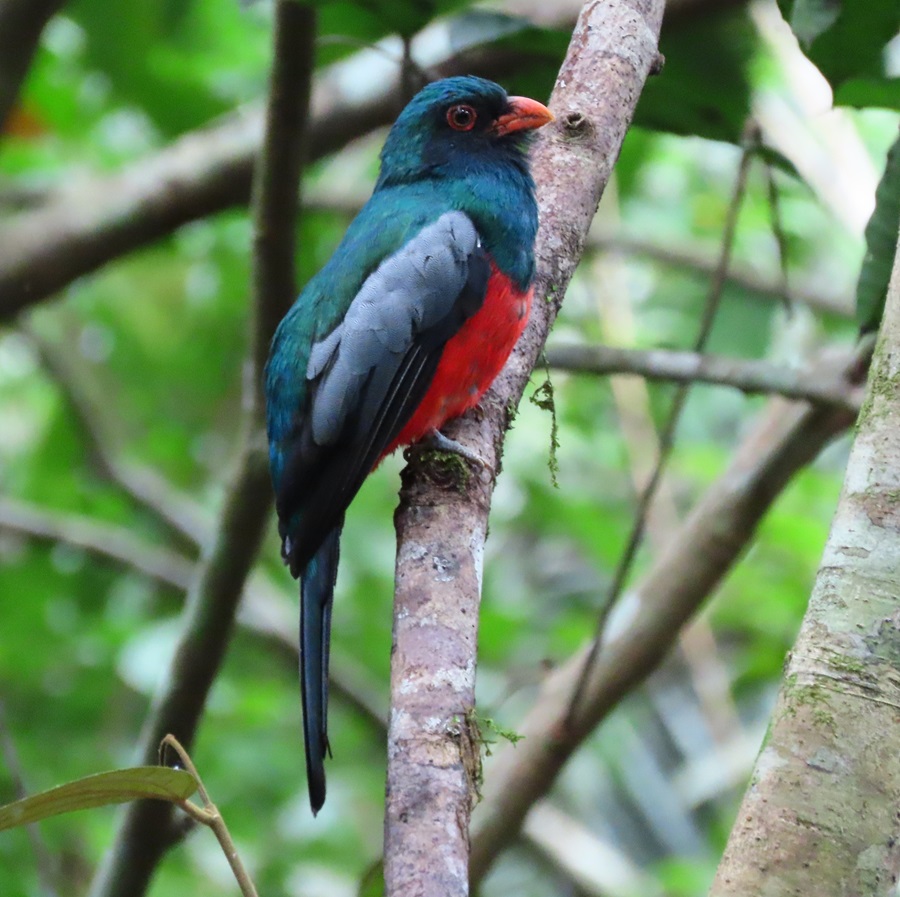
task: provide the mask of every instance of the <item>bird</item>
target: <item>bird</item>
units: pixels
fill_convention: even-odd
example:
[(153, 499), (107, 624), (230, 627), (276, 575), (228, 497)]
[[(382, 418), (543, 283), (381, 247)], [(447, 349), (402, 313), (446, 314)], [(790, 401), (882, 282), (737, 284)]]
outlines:
[(393, 450), (428, 438), (442, 439), (441, 426), (475, 406), (499, 373), (526, 325), (531, 302), (538, 210), (528, 156), (529, 136), (554, 118), (545, 105), (529, 98), (509, 95), (499, 84), (474, 76), (457, 76), (428, 83), (405, 106), (386, 136), (373, 193), (348, 228), (330, 259), (308, 282), (275, 331), (265, 369), (266, 422), (271, 472), (283, 559), (300, 583), (300, 675), (308, 791), (313, 816), (323, 807), (326, 790), (324, 760), (330, 749), (327, 733), (328, 668), (332, 606), (344, 513), (368, 474)]

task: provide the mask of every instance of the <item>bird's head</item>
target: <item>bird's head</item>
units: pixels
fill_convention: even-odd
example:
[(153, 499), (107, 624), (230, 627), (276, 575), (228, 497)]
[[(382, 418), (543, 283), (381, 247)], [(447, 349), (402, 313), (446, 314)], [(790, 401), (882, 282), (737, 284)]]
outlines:
[(553, 116), (543, 104), (525, 97), (509, 96), (502, 87), (492, 81), (472, 76), (460, 76), (433, 82), (421, 90), (406, 106), (391, 129), (381, 154), (381, 169), (377, 187), (429, 178), (456, 177), (469, 175), (485, 167), (511, 162), (520, 166), (524, 165), (524, 152), (530, 132), (553, 120)]

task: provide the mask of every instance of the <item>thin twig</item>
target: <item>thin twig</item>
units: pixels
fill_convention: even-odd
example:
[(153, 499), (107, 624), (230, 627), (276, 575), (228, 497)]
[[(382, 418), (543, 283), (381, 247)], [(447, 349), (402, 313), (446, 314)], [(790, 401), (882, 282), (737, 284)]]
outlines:
[(609, 374), (634, 374), (651, 380), (684, 383), (704, 383), (731, 387), (748, 394), (777, 394), (788, 398), (841, 407), (849, 411), (859, 411), (864, 390), (836, 378), (830, 382), (806, 368), (796, 369), (762, 360), (739, 359), (693, 352), (659, 349), (641, 350), (599, 345), (556, 345), (547, 348), (546, 356), (551, 367), (574, 373)]
[(167, 734), (162, 741), (160, 747), (161, 762), (166, 749), (171, 749), (177, 754), (180, 763), (195, 779), (200, 797), (204, 805), (200, 808), (189, 799), (178, 802), (178, 806), (195, 820), (211, 829), (219, 842), (244, 897), (259, 897), (256, 888), (242, 861), (222, 815), (211, 799), (199, 774), (189, 754), (173, 735)]
[[(585, 661), (584, 668), (570, 699), (566, 724), (574, 718), (598, 655), (606, 622), (623, 589), (644, 534), (648, 511), (674, 446), (675, 436), (690, 388), (690, 382), (684, 382), (676, 389), (668, 415), (659, 437), (659, 452), (656, 464), (636, 506), (633, 525), (599, 612), (593, 639)], [(749, 166), (758, 141), (755, 137), (742, 151), (731, 199), (727, 210), (719, 262), (706, 299), (693, 349), (694, 353), (702, 353), (708, 341), (723, 292), (735, 236), (738, 217), (745, 191)]]
[(789, 262), (788, 257), (789, 245), (782, 221), (780, 199), (773, 167), (767, 160), (763, 159), (763, 170), (766, 183), (767, 195), (770, 213), (770, 222), (778, 251), (779, 269), (781, 274), (782, 288), (786, 309), (789, 313), (793, 311), (789, 300), (790, 290)]
[[(58, 875), (56, 864), (43, 837), (38, 822), (25, 826), (26, 830), (36, 862), (38, 874), (43, 889), (47, 897), (57, 897), (59, 890), (57, 883)], [(26, 798), (29, 792), (25, 780), (24, 772), (11, 734), (7, 725), (5, 706), (0, 699), (0, 752), (12, 782), (17, 801)]]

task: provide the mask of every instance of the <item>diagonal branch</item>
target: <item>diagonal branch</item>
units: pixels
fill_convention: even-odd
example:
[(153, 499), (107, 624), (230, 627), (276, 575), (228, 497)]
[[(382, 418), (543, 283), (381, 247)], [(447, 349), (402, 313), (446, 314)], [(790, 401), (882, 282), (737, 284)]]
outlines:
[[(42, 301), (77, 278), (94, 271), (111, 260), (161, 238), (187, 222), (245, 203), (250, 197), (252, 166), (259, 148), (263, 126), (262, 110), (253, 106), (182, 137), (153, 156), (137, 161), (118, 173), (71, 183), (40, 208), (11, 217), (0, 229), (0, 320), (9, 319), (27, 306)], [(308, 141), (308, 159), (314, 162), (375, 128), (388, 124), (396, 110), (396, 94), (393, 83), (387, 83), (363, 101), (344, 95), (324, 75), (313, 96)], [(471, 73), (500, 78), (523, 64), (522, 55), (468, 51), (445, 59), (433, 68), (436, 76)]]
[[(152, 243), (185, 223), (247, 202), (250, 195), (252, 169), (262, 135), (263, 111), (253, 106), (185, 135), (152, 156), (135, 162), (114, 174), (71, 180), (38, 208), (10, 217), (0, 229), (0, 321), (9, 319), (28, 306), (44, 300), (76, 279), (92, 272), (121, 255)], [(311, 104), (308, 159), (313, 162), (391, 120), (397, 110), (395, 84), (391, 81), (368, 90), (365, 100), (347, 94), (338, 67), (319, 73)], [(529, 55), (490, 44), (435, 58), (429, 55), (428, 69), (436, 77), (473, 73), (498, 80), (528, 67)], [(503, 6), (509, 14), (534, 14), (543, 27), (571, 28), (574, 18), (570, 3), (544, 4), (535, 12), (531, 0), (511, 0)], [(694, 15), (707, 13), (711, 0), (672, 0), (666, 27), (689, 26)], [(430, 54), (439, 42), (423, 32)], [(747, 0), (729, 0), (735, 6)], [(21, 6), (30, 0), (15, 0)]]
[[(391, 684), (392, 704), (389, 733), (385, 847), (386, 894), (464, 895), (468, 893), (468, 824), (477, 771), (479, 744), (472, 718), (481, 563), (492, 485), (488, 476), (461, 476), (459, 468), (426, 461), (406, 468), (396, 523), (398, 535)], [(584, 4), (549, 104), (559, 122), (537, 143), (533, 158), (542, 221), (536, 248), (538, 266), (531, 322), (507, 367), (483, 401), (484, 414), (464, 417), (451, 429), (496, 471), (509, 412), (517, 404), (558, 310), (646, 77), (661, 64), (656, 47), (664, 3), (660, 0), (611, 0)]]
[[(201, 563), (184, 612), (184, 628), (171, 665), (141, 733), (140, 748), (143, 763), (154, 763), (157, 746), (166, 734), (173, 733), (185, 746), (191, 745), (211, 685), (220, 668), (231, 633), (237, 606), (268, 523), (271, 495), (263, 431), (260, 381), (271, 332), (268, 328), (293, 295), (294, 218), (313, 59), (315, 12), (308, 7), (286, 0), (278, 0), (275, 18), (275, 44), (280, 52), (274, 57), (264, 145), (266, 149), (260, 159), (254, 209), (256, 231), (267, 236), (258, 242), (255, 260), (254, 336), (245, 385), (243, 436), (236, 473), (227, 488), (225, 504), (213, 544)], [(146, 891), (154, 870), (172, 839), (170, 805), (142, 800), (129, 805), (115, 840), (91, 888), (94, 897), (138, 897)]]
[[(471, 872), (473, 884), (481, 881), (496, 856), (515, 838), (530, 806), (548, 792), (569, 757), (626, 693), (645, 678), (662, 661), (672, 647), (680, 629), (722, 579), (752, 538), (757, 524), (792, 476), (838, 434), (850, 427), (855, 416), (840, 408), (779, 401), (772, 401), (738, 451), (729, 469), (699, 502), (659, 556), (641, 583), (625, 596), (609, 622), (605, 641), (574, 715), (567, 721), (567, 705), (584, 665), (588, 647), (575, 654), (545, 680), (535, 706), (516, 728), (524, 737), (514, 750), (502, 749), (487, 775), (485, 797), (474, 822)], [(844, 358), (841, 366), (849, 371), (859, 364), (859, 357)], [(829, 370), (836, 362), (832, 357), (823, 361), (823, 370)]]
[(62, 543), (129, 567), (158, 582), (179, 589), (188, 589), (194, 567), (193, 562), (179, 553), (147, 543), (136, 537), (122, 527), (100, 523), (87, 516), (50, 511), (9, 498), (0, 497), (0, 530), (24, 534), (47, 543)]

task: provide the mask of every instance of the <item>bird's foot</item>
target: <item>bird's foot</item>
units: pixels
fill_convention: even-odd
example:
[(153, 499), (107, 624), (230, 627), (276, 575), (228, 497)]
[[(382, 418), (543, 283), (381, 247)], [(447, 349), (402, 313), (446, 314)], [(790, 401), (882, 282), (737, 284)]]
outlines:
[(459, 442), (446, 436), (439, 429), (435, 429), (421, 441), (432, 449), (456, 454), (469, 461), (482, 469), (494, 474), (491, 466), (479, 455)]

